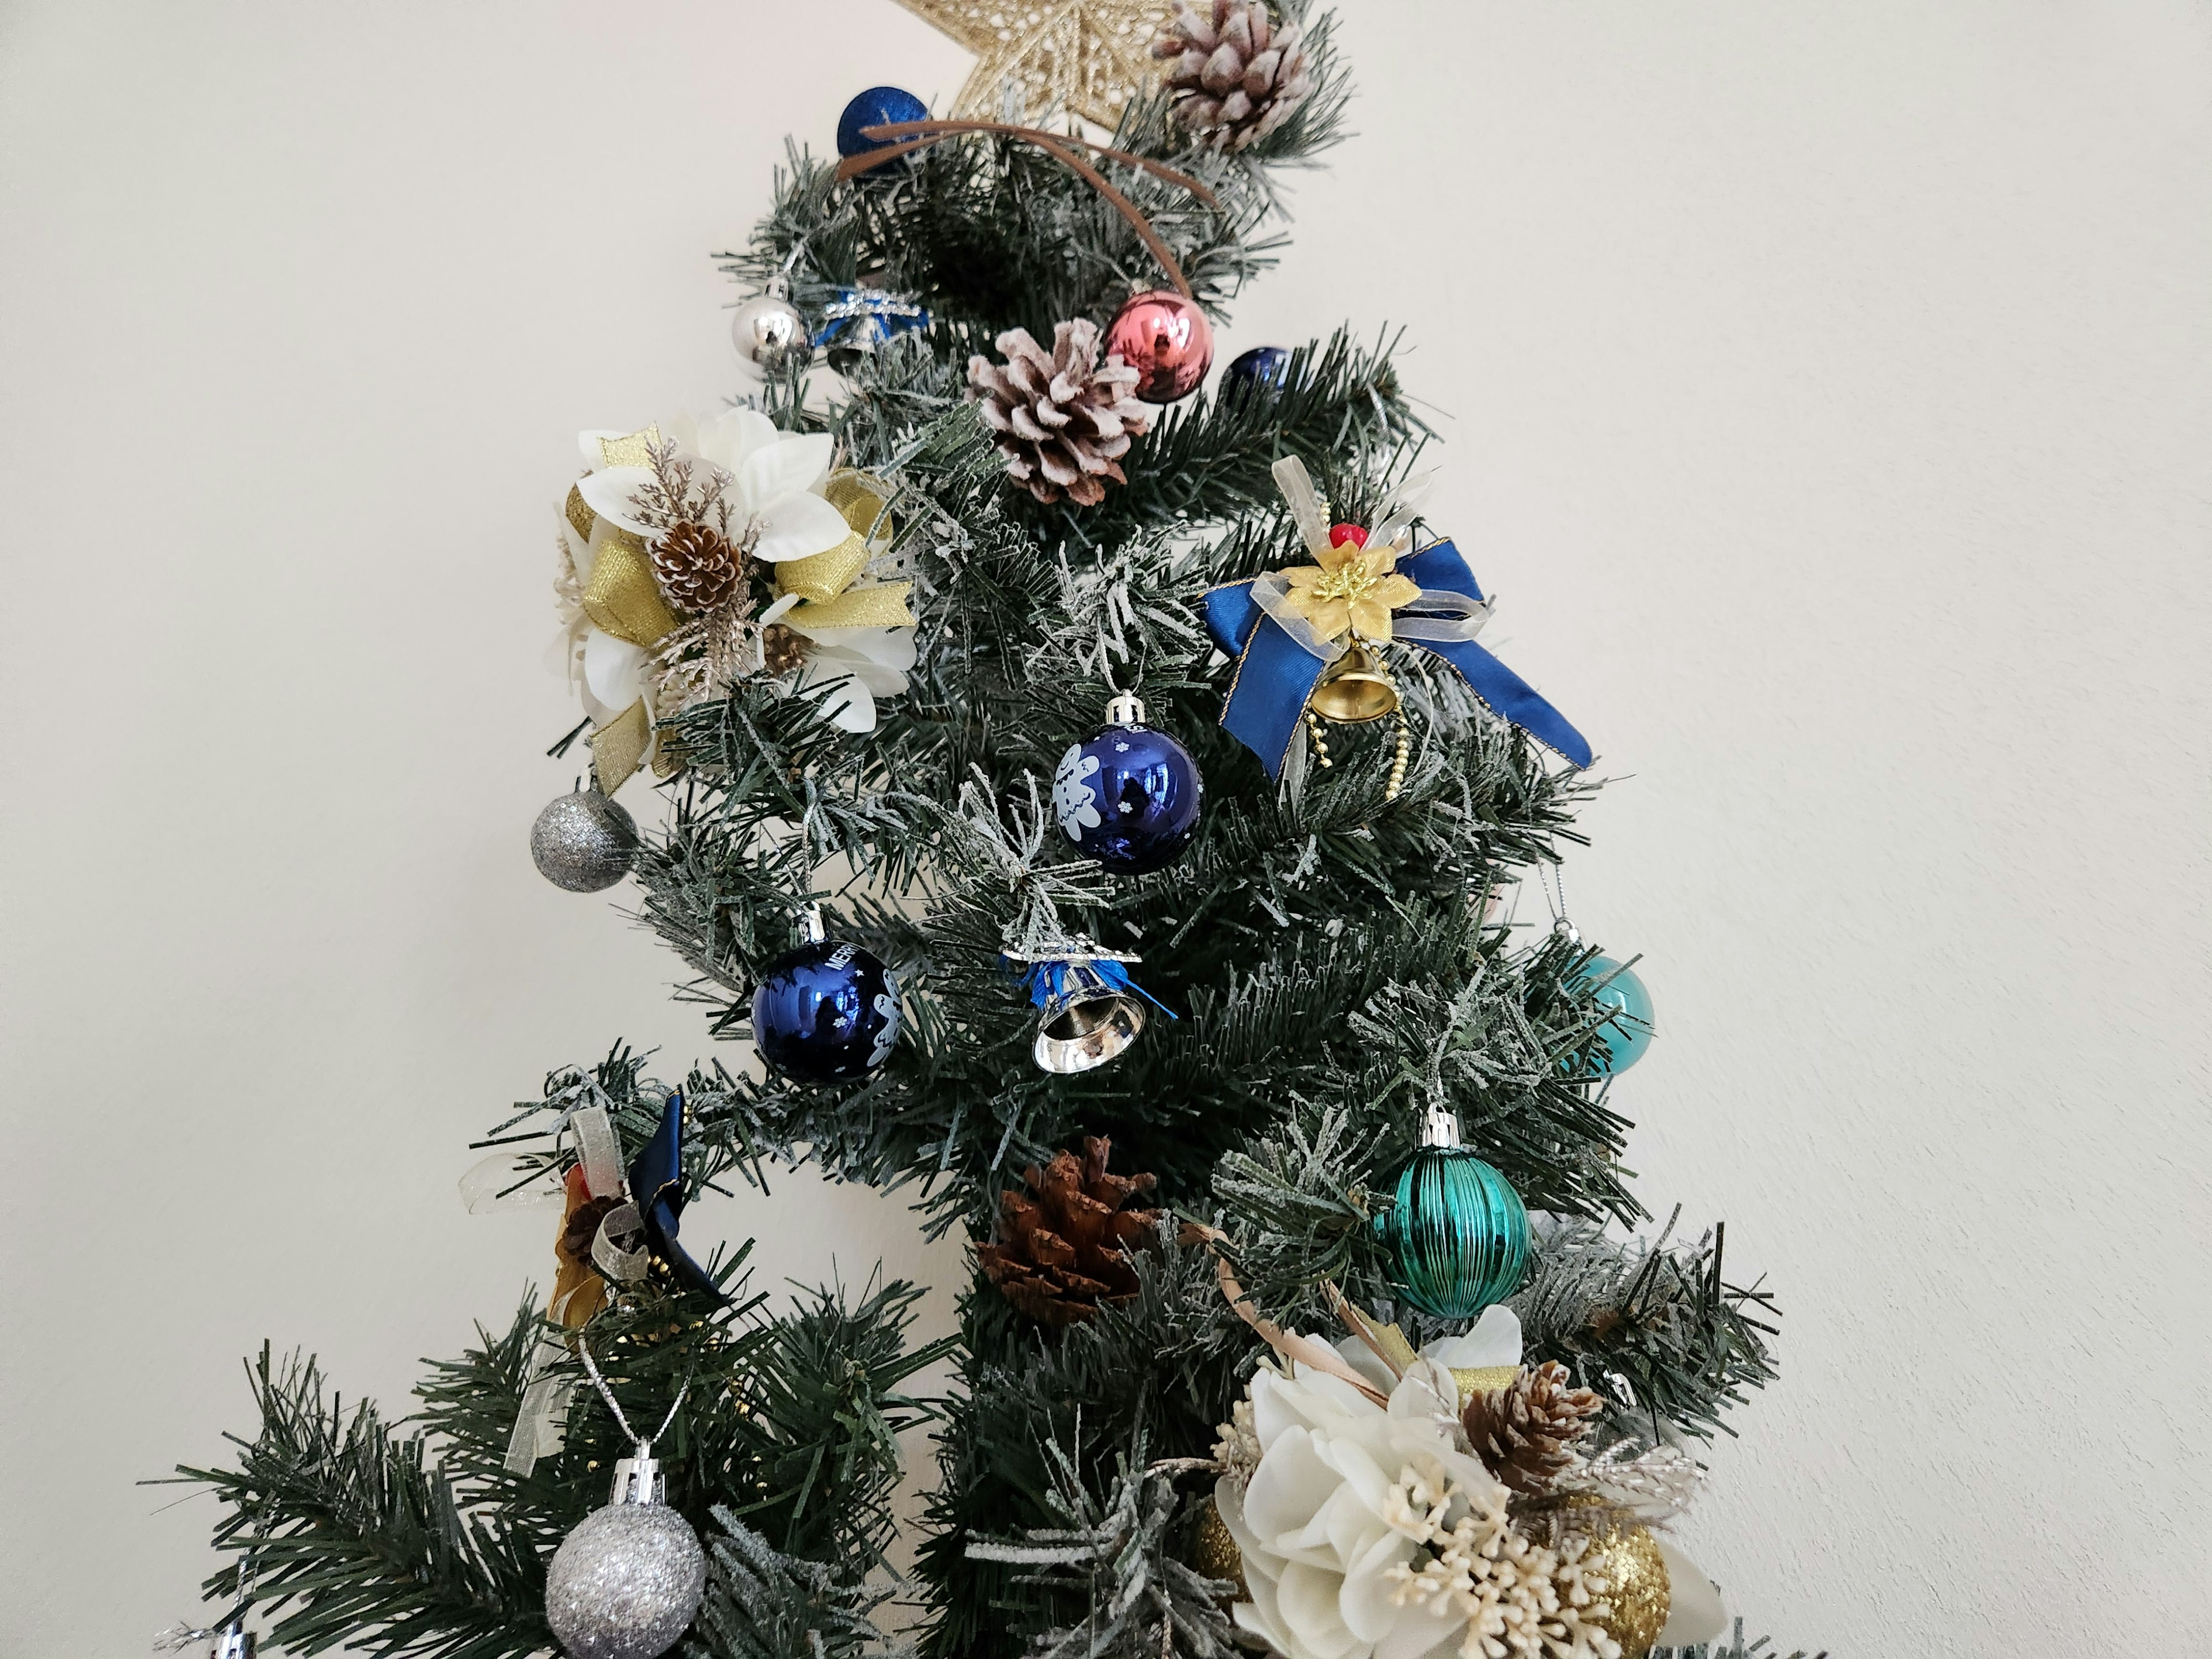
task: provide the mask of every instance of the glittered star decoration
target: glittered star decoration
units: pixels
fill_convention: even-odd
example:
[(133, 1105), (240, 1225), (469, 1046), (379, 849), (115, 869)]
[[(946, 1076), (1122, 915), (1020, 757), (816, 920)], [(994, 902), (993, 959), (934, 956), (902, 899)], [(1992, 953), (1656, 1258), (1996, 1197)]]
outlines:
[[(1131, 96), (1157, 82), (1158, 67), (1150, 55), (1151, 44), (1161, 35), (1170, 9), (1170, 0), (898, 0), (900, 3), (977, 55), (977, 63), (960, 90), (953, 114), (957, 118), (1030, 120), (1061, 108), (1110, 131)], [(1010, 82), (1022, 108), (1009, 112), (1006, 89)]]

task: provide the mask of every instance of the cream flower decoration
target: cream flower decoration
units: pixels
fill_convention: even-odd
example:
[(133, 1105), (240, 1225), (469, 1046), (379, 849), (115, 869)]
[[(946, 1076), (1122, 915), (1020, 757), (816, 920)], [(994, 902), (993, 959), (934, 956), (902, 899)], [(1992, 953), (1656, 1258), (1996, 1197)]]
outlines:
[(1603, 1604), (1573, 1559), (1532, 1544), (1507, 1523), (1508, 1492), (1455, 1437), (1457, 1390), (1445, 1368), (1424, 1359), (1395, 1386), (1384, 1409), (1336, 1378), (1307, 1371), (1293, 1380), (1263, 1367), (1250, 1386), (1251, 1434), (1261, 1454), (1247, 1480), (1227, 1475), (1216, 1486), (1215, 1504), (1241, 1552), (1250, 1599), (1232, 1610), (1237, 1625), (1290, 1659), (1416, 1659), (1456, 1651), (1470, 1659), (1527, 1655), (1549, 1659), (1614, 1659), (1619, 1649), (1596, 1622)]
[[(1680, 1514), (1696, 1489), (1698, 1472), (1693, 1461), (1663, 1445), (1636, 1454), (1632, 1442), (1625, 1456), (1617, 1453), (1592, 1462), (1577, 1459), (1558, 1488), (1594, 1492), (1652, 1522), (1663, 1522)], [(1451, 1371), (1463, 1395), (1467, 1385), (1489, 1389), (1507, 1383), (1523, 1362), (1523, 1335), (1518, 1317), (1510, 1308), (1498, 1304), (1486, 1310), (1468, 1332), (1432, 1340), (1419, 1352), (1422, 1360)], [(1656, 1645), (1680, 1646), (1713, 1640), (1722, 1632), (1726, 1621), (1720, 1592), (1699, 1566), (1664, 1535), (1653, 1534), (1669, 1577), (1671, 1611)], [(1383, 1391), (1395, 1386), (1389, 1369), (1366, 1343), (1350, 1336), (1337, 1344), (1338, 1351), (1352, 1368)]]
[(1395, 571), (1398, 546), (1381, 540), (1364, 546), (1364, 532), (1315, 552), (1316, 564), (1289, 566), (1280, 573), (1290, 586), (1284, 602), (1291, 611), (1305, 618), (1319, 638), (1329, 641), (1347, 632), (1371, 642), (1386, 643), (1393, 639), (1392, 611), (1419, 597), (1418, 584)]
[[(769, 563), (806, 557), (835, 547), (851, 532), (842, 514), (815, 490), (829, 474), (836, 447), (830, 435), (786, 434), (757, 410), (738, 408), (701, 421), (684, 416), (670, 423), (669, 433), (679, 454), (695, 456), (720, 474), (722, 500), (730, 512), (728, 538), (741, 550)], [(576, 486), (584, 501), (600, 517), (649, 540), (658, 532), (638, 516), (637, 495), (655, 483), (655, 473), (644, 457), (605, 452), (626, 434), (586, 431), (580, 440), (585, 459), (596, 469)]]

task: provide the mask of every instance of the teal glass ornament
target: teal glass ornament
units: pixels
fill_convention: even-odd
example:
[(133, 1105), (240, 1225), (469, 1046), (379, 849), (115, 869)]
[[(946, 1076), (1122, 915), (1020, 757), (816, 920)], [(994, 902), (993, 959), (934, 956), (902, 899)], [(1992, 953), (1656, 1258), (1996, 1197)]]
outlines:
[(1424, 1312), (1443, 1318), (1468, 1319), (1510, 1296), (1520, 1285), (1528, 1261), (1529, 1227), (1523, 1203), (1510, 1182), (1471, 1149), (1459, 1146), (1457, 1121), (1449, 1112), (1431, 1113), (1423, 1143), (1397, 1176), (1392, 1206), (1373, 1224), (1389, 1260), (1389, 1280), (1400, 1297)]
[(1616, 1075), (1635, 1064), (1650, 1047), (1654, 1033), (1654, 1007), (1648, 990), (1632, 969), (1601, 955), (1593, 957), (1577, 975), (1583, 982), (1604, 981), (1595, 992), (1595, 1001), (1613, 1011), (1611, 1016), (1596, 1032), (1604, 1048), (1606, 1070)]

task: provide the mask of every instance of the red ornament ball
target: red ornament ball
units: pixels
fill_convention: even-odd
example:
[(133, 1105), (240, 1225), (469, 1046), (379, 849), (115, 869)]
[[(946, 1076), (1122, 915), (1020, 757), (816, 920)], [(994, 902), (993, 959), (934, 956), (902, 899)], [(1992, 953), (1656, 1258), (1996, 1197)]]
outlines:
[(1212, 338), (1210, 324), (1195, 302), (1172, 290), (1152, 290), (1133, 296), (1117, 312), (1109, 329), (1105, 349), (1139, 373), (1135, 395), (1144, 401), (1164, 404), (1181, 399), (1196, 389), (1212, 364)]

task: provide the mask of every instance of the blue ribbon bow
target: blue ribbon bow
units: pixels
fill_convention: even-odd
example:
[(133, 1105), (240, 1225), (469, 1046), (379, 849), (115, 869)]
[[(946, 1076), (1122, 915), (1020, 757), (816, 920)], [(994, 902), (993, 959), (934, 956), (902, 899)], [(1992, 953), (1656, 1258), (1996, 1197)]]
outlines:
[(679, 1243), (679, 1218), (686, 1200), (682, 1173), (683, 1132), (683, 1097), (678, 1092), (667, 1097), (660, 1126), (639, 1152), (627, 1171), (631, 1198), (641, 1215), (651, 1253), (665, 1263), (680, 1285), (726, 1301), (712, 1277)]
[(820, 348), (837, 342), (865, 349), (881, 343), (898, 333), (927, 327), (930, 319), (926, 310), (918, 304), (876, 289), (854, 288), (841, 289), (837, 299), (823, 308), (824, 322), (813, 338), (813, 344)]
[(1123, 963), (1108, 957), (1043, 960), (1023, 967), (1005, 957), (1000, 960), (1025, 987), (1034, 1007), (1045, 1008), (1052, 999), (1066, 994), (1071, 969), (1080, 965), (1111, 991), (1133, 993), (1174, 1021), (1180, 1017), (1132, 981)]
[[(1309, 698), (1328, 665), (1298, 643), (1253, 599), (1250, 580), (1212, 587), (1204, 597), (1207, 630), (1221, 650), (1239, 660), (1220, 724), (1260, 757), (1270, 778), (1279, 778)], [(1406, 640), (1447, 662), (1492, 710), (1582, 769), (1593, 758), (1587, 740), (1545, 699), (1492, 653), (1472, 641)], [(1480, 603), (1482, 593), (1463, 556), (1446, 539), (1400, 560), (1395, 568), (1425, 591), (1441, 589)], [(1409, 617), (1421, 613), (1419, 599), (1400, 608)]]

